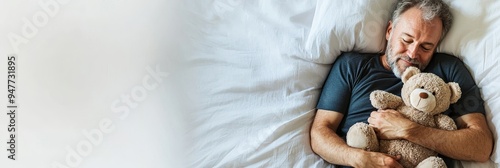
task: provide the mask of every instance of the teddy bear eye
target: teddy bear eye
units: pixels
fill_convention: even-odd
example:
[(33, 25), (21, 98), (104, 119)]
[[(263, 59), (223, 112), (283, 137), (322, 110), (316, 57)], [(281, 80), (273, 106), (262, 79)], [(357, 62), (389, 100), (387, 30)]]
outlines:
[(419, 87), (422, 89), (424, 89), (424, 86)]
[(436, 93), (436, 92), (432, 92), (432, 93), (435, 97)]

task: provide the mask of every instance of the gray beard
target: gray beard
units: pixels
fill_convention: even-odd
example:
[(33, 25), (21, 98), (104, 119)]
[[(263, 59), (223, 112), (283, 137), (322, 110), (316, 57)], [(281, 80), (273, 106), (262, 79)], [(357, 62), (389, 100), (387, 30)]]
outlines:
[(393, 61), (390, 60), (390, 58), (393, 58), (392, 51), (392, 46), (391, 48), (389, 44), (388, 44), (386, 48), (386, 61), (389, 65), (394, 74), (397, 78), (401, 78), (402, 71), (401, 73), (398, 68), (396, 63), (397, 61), (397, 59)]

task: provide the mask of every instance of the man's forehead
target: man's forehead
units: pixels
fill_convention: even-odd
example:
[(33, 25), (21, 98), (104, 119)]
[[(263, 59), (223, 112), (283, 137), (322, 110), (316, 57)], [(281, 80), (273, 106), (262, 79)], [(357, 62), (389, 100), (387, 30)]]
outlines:
[(439, 18), (435, 18), (430, 21), (425, 21), (422, 16), (422, 12), (416, 8), (410, 8), (401, 15), (397, 22), (396, 27), (398, 29), (404, 34), (408, 35), (415, 38), (420, 38), (422, 37), (426, 39), (434, 39), (426, 42), (433, 43), (432, 40), (437, 42), (440, 38), (441, 33), (442, 29), (442, 23)]

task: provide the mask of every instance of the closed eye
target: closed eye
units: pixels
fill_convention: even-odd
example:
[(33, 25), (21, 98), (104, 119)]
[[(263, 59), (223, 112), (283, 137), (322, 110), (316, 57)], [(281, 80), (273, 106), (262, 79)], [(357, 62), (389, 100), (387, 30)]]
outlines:
[(413, 41), (402, 38), (402, 41), (407, 44), (413, 43), (411, 42)]
[(421, 48), (425, 51), (430, 51), (431, 49), (432, 48), (428, 48), (424, 46), (421, 46)]

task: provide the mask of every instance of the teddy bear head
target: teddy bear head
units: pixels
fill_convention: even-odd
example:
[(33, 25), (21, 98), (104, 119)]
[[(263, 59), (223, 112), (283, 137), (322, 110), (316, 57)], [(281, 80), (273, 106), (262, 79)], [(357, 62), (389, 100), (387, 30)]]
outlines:
[(457, 102), (461, 96), (461, 92), (460, 88), (458, 84), (453, 82), (446, 83), (438, 76), (434, 74), (430, 73), (421, 73), (419, 69), (415, 67), (408, 67), (404, 72), (401, 77), (404, 84), (401, 92), (401, 96), (405, 104), (423, 112), (429, 113), (433, 115), (441, 113), (447, 110), (450, 104)]

